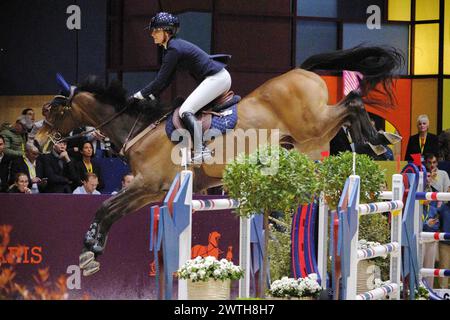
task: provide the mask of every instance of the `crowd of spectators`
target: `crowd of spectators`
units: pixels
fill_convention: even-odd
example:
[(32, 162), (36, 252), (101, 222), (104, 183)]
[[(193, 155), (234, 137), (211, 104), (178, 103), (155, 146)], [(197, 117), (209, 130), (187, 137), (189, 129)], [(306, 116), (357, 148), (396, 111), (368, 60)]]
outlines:
[[(51, 140), (44, 146), (39, 146), (34, 140), (36, 134), (46, 121), (51, 107), (51, 103), (47, 103), (42, 106), (42, 113), (43, 119), (35, 122), (35, 114), (32, 108), (25, 108), (13, 124), (3, 124), (0, 128), (0, 192), (7, 193), (63, 193), (86, 194), (99, 194), (105, 187), (99, 158), (112, 156), (111, 145), (108, 137), (104, 136), (100, 131), (90, 127), (81, 127), (72, 131), (68, 139), (54, 144)], [(124, 188), (124, 179), (130, 181), (131, 174), (126, 174), (122, 180), (122, 185), (116, 188)]]

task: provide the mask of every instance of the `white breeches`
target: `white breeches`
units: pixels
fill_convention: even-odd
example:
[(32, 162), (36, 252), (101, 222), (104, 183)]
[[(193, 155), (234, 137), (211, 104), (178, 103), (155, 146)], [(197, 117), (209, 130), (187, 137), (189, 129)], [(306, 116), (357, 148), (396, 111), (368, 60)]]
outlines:
[(211, 76), (206, 77), (188, 97), (179, 109), (179, 114), (181, 118), (184, 112), (190, 112), (194, 114), (216, 98), (222, 94), (227, 92), (231, 87), (231, 77), (228, 71), (225, 68), (217, 73)]

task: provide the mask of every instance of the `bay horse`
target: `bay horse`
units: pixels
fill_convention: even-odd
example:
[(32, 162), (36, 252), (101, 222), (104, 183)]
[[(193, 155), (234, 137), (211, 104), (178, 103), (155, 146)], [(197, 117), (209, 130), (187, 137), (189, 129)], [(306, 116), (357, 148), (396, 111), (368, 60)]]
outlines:
[[(390, 101), (393, 101), (391, 87), (394, 71), (402, 64), (402, 56), (394, 48), (358, 46), (350, 49), (315, 55), (307, 59), (301, 66), (267, 81), (245, 97), (237, 104), (238, 116), (237, 129), (279, 129), (281, 141), (289, 141), (294, 148), (301, 152), (307, 153), (329, 142), (344, 124), (350, 125), (351, 134), (356, 143), (370, 142), (374, 145), (387, 144), (386, 138), (375, 130), (365, 109), (364, 103), (368, 101), (368, 92), (383, 88)], [(161, 201), (180, 167), (171, 161), (171, 154), (174, 144), (167, 138), (165, 130), (165, 121), (156, 121), (171, 109), (163, 106), (158, 100), (135, 102), (127, 102), (126, 92), (119, 83), (113, 82), (106, 88), (92, 77), (75, 89), (64, 104), (52, 107), (48, 119), (51, 126), (47, 125), (40, 129), (36, 137), (37, 142), (41, 144), (51, 135), (58, 131), (64, 137), (74, 128), (87, 125), (99, 128), (118, 147), (123, 145), (131, 131), (139, 132), (153, 123), (155, 128), (128, 149), (125, 154), (135, 178), (127, 188), (105, 201), (97, 211), (84, 240), (84, 248), (80, 257), (80, 266), (86, 276), (99, 271), (98, 256), (104, 251), (108, 233), (112, 224), (122, 217), (139, 209), (148, 204)], [(332, 71), (349, 70), (360, 72), (363, 76), (359, 91), (353, 91), (335, 105), (328, 105), (328, 92), (324, 80), (312, 70), (328, 70)], [(223, 165), (203, 163), (199, 168), (194, 168), (194, 193), (221, 184)], [(378, 104), (380, 108), (389, 106)], [(257, 143), (264, 144), (265, 140)]]

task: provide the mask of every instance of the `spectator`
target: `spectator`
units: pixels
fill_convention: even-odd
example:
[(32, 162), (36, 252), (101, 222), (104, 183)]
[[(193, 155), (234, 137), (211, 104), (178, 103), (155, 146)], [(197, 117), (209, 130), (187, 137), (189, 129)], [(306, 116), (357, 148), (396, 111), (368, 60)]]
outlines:
[(8, 183), (10, 179), (10, 172), (12, 161), (14, 158), (12, 156), (5, 154), (4, 150), (5, 148), (5, 139), (0, 134), (0, 192), (7, 192), (8, 187)]
[(385, 146), (374, 146), (368, 143), (362, 144), (358, 144), (354, 143), (349, 130), (345, 125), (339, 131), (335, 137), (330, 141), (330, 155), (336, 155), (340, 152), (350, 151), (351, 152), (355, 152), (359, 154), (365, 154), (369, 156), (375, 160), (392, 160), (391, 157), (393, 158), (392, 151)]
[(31, 190), (27, 187), (29, 183), (27, 175), (24, 173), (17, 173), (15, 177), (14, 184), (8, 189), (8, 193), (18, 193), (31, 194)]
[(16, 158), (13, 162), (11, 166), (11, 176), (14, 177), (18, 173), (23, 173), (27, 174), (28, 179), (29, 183), (28, 187), (32, 193), (37, 193), (42, 192), (42, 190), (45, 186), (48, 178), (44, 178), (44, 169), (43, 164), (39, 156), (40, 154), (38, 148), (31, 143), (27, 143), (25, 147), (25, 156), (20, 158)]
[[(437, 169), (438, 162), (436, 156), (433, 154), (425, 154), (425, 166), (427, 170), (427, 184), (426, 191), (433, 192), (450, 192), (450, 180), (447, 172)], [(442, 229), (441, 225), (442, 223), (440, 217), (444, 216), (445, 220), (445, 211), (448, 210), (448, 205), (440, 201), (432, 201), (434, 202), (424, 201), (424, 227), (423, 231), (434, 232), (438, 232)], [(424, 259), (423, 266), (426, 268), (435, 268), (435, 259), (438, 248), (439, 250), (439, 263), (442, 264), (440, 251), (443, 251), (444, 259), (445, 261), (446, 253), (448, 257), (448, 244), (444, 244), (441, 250), (441, 245), (437, 242), (423, 244)], [(427, 280), (431, 287), (433, 284), (433, 277), (429, 277)], [(448, 229), (450, 222), (446, 222), (446, 230), (450, 230)]]
[(47, 119), (48, 116), (51, 108), (51, 104), (50, 103), (46, 103), (42, 106), (42, 110), (41, 113), (44, 118), (44, 119), (37, 121), (33, 123), (33, 127), (31, 131), (28, 136), (28, 140), (31, 141), (33, 141), (39, 129), (41, 129)]
[[(439, 219), (438, 208), (441, 204), (441, 203), (433, 201), (423, 201), (423, 232), (439, 232), (440, 223)], [(426, 242), (422, 244), (422, 264), (424, 268), (435, 268), (436, 259), (436, 255), (438, 250), (438, 243), (433, 241), (434, 242)], [(431, 186), (431, 176), (430, 172), (427, 172), (427, 183), (425, 187), (425, 192), (433, 192), (437, 191)], [(434, 277), (427, 277), (425, 279), (431, 288), (433, 288)]]
[(44, 176), (48, 178), (47, 187), (45, 188), (45, 192), (52, 193), (72, 193), (72, 184), (76, 179), (76, 175), (73, 164), (66, 150), (67, 144), (64, 140), (55, 144), (51, 153), (43, 155), (42, 160), (44, 164)]
[(98, 195), (102, 194), (98, 191), (96, 189), (99, 183), (98, 176), (94, 173), (86, 173), (83, 179), (82, 180), (82, 186), (80, 186), (73, 191), (73, 194), (92, 194)]
[(409, 161), (413, 161), (411, 154), (422, 154), (422, 161), (424, 161), (424, 154), (431, 153), (437, 156), (438, 152), (438, 137), (433, 134), (428, 132), (429, 126), (429, 119), (427, 115), (423, 114), (418, 116), (417, 121), (418, 134), (412, 135), (409, 139), (405, 156), (405, 160)]
[(433, 154), (425, 154), (425, 166), (430, 174), (430, 186), (437, 192), (449, 192), (450, 184), (450, 180), (448, 175), (446, 171), (438, 169), (438, 162), (436, 156)]
[(70, 156), (75, 159), (81, 160), (80, 151), (80, 147), (83, 143), (87, 141), (91, 142), (93, 149), (93, 157), (98, 158), (102, 158), (103, 154), (109, 152), (111, 144), (109, 138), (105, 136), (98, 130), (93, 127), (85, 126), (74, 129), (70, 134), (70, 137), (68, 141), (68, 151)]
[(120, 191), (126, 188), (130, 185), (134, 178), (134, 175), (132, 173), (128, 173), (124, 175), (123, 176), (121, 182), (121, 189), (118, 191), (114, 191), (110, 194), (114, 195), (118, 193)]
[(93, 144), (89, 141), (85, 141), (81, 146), (80, 155), (81, 153), (81, 160), (75, 162), (74, 168), (77, 175), (77, 178), (75, 182), (77, 186), (80, 186), (84, 177), (86, 173), (95, 173), (99, 180), (99, 185), (97, 189), (102, 190), (104, 186), (101, 177), (101, 169), (99, 165), (92, 159), (93, 155)]
[(19, 157), (24, 156), (24, 151), (27, 131), (32, 128), (32, 123), (30, 118), (24, 115), (20, 115), (17, 119), (13, 127), (7, 128), (0, 132), (0, 133), (4, 138), (5, 148), (4, 152), (8, 155)]
[(31, 108), (25, 108), (22, 112), (21, 114), (29, 117), (34, 124), (35, 121), (35, 113), (33, 109)]

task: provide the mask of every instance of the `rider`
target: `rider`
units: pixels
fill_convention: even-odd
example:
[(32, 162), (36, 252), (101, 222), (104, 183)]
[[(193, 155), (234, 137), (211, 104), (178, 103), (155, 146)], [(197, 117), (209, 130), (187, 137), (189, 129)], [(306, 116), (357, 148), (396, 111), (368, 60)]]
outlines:
[(151, 30), (151, 34), (156, 44), (164, 48), (163, 52), (162, 65), (155, 79), (142, 89), (132, 96), (137, 99), (155, 99), (171, 82), (177, 69), (187, 69), (189, 72), (199, 83), (195, 90), (190, 94), (181, 106), (179, 110), (179, 114), (186, 128), (190, 132), (194, 147), (194, 154), (192, 161), (197, 163), (204, 159), (211, 156), (209, 150), (203, 146), (201, 127), (197, 124), (194, 114), (210, 102), (222, 94), (226, 93), (231, 88), (231, 77), (229, 73), (225, 68), (230, 57), (229, 55), (209, 55), (197, 46), (185, 40), (175, 37), (179, 27), (179, 21), (177, 17), (167, 12), (159, 12), (151, 19), (150, 24), (147, 28)]

